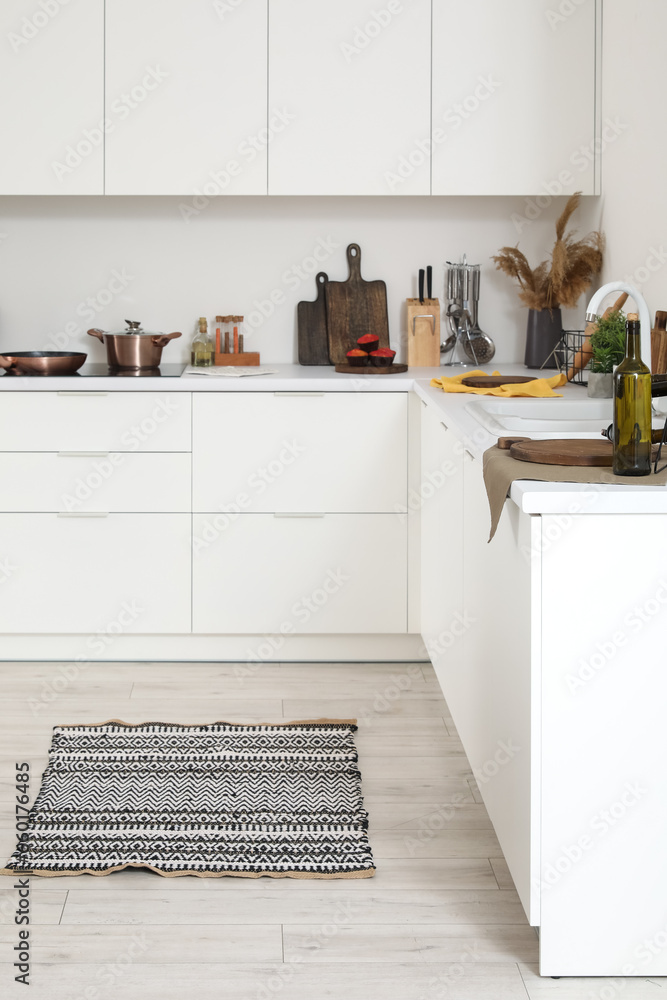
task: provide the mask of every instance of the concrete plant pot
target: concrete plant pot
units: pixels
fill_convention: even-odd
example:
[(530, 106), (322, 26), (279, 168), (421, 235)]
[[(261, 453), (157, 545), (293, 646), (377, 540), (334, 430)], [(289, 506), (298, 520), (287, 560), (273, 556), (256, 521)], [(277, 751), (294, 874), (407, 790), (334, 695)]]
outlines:
[(587, 390), (589, 398), (613, 398), (613, 373), (605, 373), (587, 372), (588, 383)]

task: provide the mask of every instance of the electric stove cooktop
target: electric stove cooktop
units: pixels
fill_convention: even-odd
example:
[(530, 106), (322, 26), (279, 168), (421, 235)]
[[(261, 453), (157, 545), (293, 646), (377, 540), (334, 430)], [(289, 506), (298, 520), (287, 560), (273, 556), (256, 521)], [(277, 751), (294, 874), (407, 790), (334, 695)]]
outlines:
[(180, 377), (186, 366), (185, 364), (166, 364), (154, 369), (129, 370), (111, 370), (105, 363), (90, 363), (84, 365), (76, 372), (70, 375), (47, 376), (39, 375), (24, 375), (18, 376), (6, 371), (1, 372), (3, 376), (16, 377), (46, 378), (53, 377), (65, 378), (108, 377)]

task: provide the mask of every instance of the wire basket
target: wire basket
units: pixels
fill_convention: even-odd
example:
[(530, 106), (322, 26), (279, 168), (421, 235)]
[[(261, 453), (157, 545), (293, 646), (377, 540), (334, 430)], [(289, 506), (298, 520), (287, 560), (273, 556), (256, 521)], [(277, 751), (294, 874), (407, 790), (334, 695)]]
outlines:
[[(585, 330), (564, 330), (561, 338), (552, 353), (560, 371), (568, 372), (573, 365), (575, 357), (583, 346), (585, 338)], [(570, 381), (575, 384), (588, 385), (588, 380), (584, 377), (586, 369), (576, 371)]]

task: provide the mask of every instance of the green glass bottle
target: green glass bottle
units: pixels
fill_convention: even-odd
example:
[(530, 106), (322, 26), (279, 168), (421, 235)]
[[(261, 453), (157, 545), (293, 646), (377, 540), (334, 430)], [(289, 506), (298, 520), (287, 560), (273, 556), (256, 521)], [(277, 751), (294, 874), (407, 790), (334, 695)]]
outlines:
[(636, 314), (628, 314), (626, 328), (626, 350), (624, 359), (616, 369), (613, 376), (614, 400), (613, 474), (621, 476), (641, 476), (651, 474), (651, 370), (642, 362), (640, 354), (640, 324)]

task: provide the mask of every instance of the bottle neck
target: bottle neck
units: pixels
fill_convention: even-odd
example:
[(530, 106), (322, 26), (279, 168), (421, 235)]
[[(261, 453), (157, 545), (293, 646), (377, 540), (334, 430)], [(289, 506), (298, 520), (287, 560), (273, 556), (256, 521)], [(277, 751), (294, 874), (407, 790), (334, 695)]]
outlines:
[(626, 358), (639, 361), (641, 360), (640, 323), (628, 323), (626, 334), (626, 350), (625, 354)]

